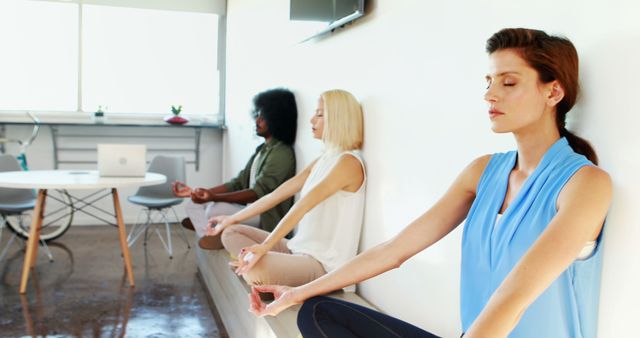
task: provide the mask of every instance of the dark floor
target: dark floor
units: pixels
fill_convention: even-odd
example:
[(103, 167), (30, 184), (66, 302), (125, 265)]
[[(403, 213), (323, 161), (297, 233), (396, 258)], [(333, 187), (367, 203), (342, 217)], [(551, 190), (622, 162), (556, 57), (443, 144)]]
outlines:
[[(0, 337), (46, 336), (51, 337), (220, 337), (202, 284), (198, 277), (194, 249), (188, 250), (185, 243), (175, 232), (173, 238), (174, 256), (171, 260), (156, 235), (150, 236), (146, 251), (141, 239), (132, 246), (131, 253), (136, 287), (131, 289), (125, 277), (116, 228), (108, 226), (90, 227), (72, 226), (68, 232), (49, 246), (55, 258), (52, 263), (39, 251), (37, 264), (30, 277), (26, 295), (19, 295), (18, 290), (24, 256), (21, 243), (14, 242), (4, 260), (0, 261)], [(4, 228), (0, 249), (4, 247), (11, 233)]]

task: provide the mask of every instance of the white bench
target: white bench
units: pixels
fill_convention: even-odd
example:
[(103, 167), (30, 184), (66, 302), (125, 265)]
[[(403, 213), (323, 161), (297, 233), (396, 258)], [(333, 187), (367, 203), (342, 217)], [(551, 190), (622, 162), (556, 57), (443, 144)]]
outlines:
[[(278, 338), (295, 338), (300, 337), (296, 322), (298, 312), (300, 305), (289, 308), (275, 317), (258, 318), (248, 311), (249, 307), (248, 295), (250, 291), (249, 287), (244, 280), (233, 273), (228, 265), (230, 259), (228, 253), (224, 250), (203, 250), (196, 245), (197, 264), (210, 294), (227, 332), (231, 338), (248, 338), (252, 337), (263, 338), (271, 337)], [(355, 293), (345, 293), (339, 292), (330, 296), (374, 308)]]

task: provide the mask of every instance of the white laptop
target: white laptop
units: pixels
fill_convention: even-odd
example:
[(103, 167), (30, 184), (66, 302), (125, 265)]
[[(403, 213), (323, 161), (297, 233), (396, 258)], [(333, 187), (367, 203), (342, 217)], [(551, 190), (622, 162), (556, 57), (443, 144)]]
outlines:
[(141, 177), (145, 176), (146, 170), (146, 145), (128, 144), (98, 144), (97, 148), (98, 158), (98, 167), (99, 175), (105, 177)]

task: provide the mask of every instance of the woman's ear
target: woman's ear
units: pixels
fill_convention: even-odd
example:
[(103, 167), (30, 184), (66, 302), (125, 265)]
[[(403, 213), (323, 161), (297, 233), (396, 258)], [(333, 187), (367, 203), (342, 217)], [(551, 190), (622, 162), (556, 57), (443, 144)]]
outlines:
[(549, 93), (547, 98), (549, 106), (554, 106), (558, 104), (564, 97), (564, 89), (561, 85), (557, 80), (555, 80), (550, 83), (549, 84), (550, 88), (549, 89)]

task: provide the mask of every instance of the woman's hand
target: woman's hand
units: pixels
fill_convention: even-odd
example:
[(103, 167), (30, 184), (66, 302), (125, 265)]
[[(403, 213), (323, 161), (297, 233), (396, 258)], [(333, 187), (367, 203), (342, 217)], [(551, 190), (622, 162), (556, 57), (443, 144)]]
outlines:
[(190, 193), (191, 199), (194, 203), (201, 204), (209, 202), (213, 200), (213, 195), (209, 190), (202, 188), (198, 188), (194, 190)]
[(230, 265), (236, 267), (235, 274), (242, 275), (248, 272), (269, 250), (265, 245), (261, 244), (256, 244), (251, 246), (243, 248), (240, 251), (237, 261), (229, 263)]
[(207, 236), (215, 236), (221, 233), (225, 228), (229, 226), (237, 223), (237, 221), (230, 216), (224, 215), (219, 215), (209, 219), (207, 229)]
[(192, 189), (183, 182), (178, 181), (174, 181), (172, 184), (172, 189), (175, 196), (180, 197), (190, 197), (192, 192)]
[[(287, 286), (273, 285), (264, 285), (260, 286), (253, 286), (249, 295), (250, 305), (249, 311), (258, 317), (262, 317), (267, 315), (274, 316), (291, 306), (300, 303), (299, 301), (295, 300), (293, 288)], [(264, 303), (260, 298), (259, 293), (273, 293), (275, 300), (268, 304)]]

